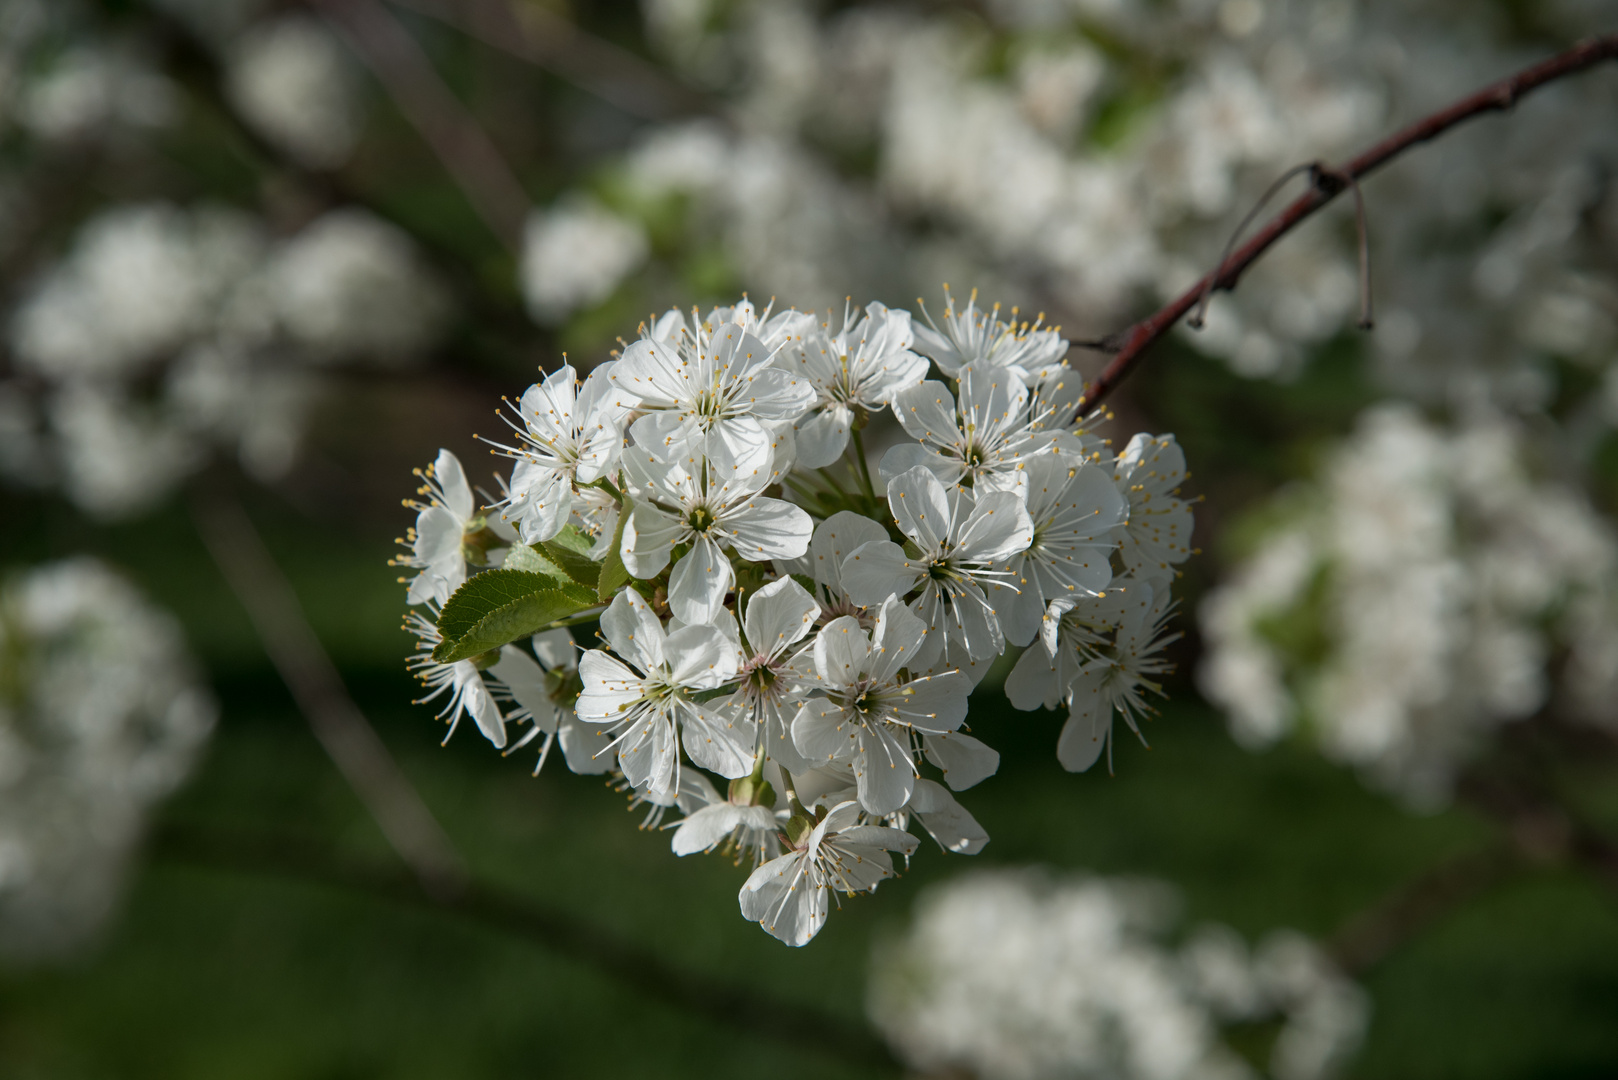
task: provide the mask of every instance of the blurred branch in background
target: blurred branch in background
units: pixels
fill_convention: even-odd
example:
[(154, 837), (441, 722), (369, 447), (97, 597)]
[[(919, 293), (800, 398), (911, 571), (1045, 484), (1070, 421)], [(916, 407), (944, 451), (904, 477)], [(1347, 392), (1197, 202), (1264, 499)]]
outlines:
[(352, 202), (407, 232), (420, 245), (454, 293), (456, 303), (474, 319), (481, 334), (495, 334), (509, 351), (526, 351), (533, 343), (550, 352), (545, 333), (528, 320), (520, 309), (489, 288), (465, 253), (354, 183), (342, 170), (317, 168), (299, 161), (261, 134), (241, 114), (224, 89), (224, 73), (216, 56), (186, 25), (155, 8), (149, 10), (155, 26), (160, 29), (169, 54), (167, 67), (176, 78), (228, 125), (232, 133), (259, 166), (268, 166), (296, 180), (318, 202), (333, 206)]
[(1086, 391), (1080, 408), (1093, 409), (1136, 367), (1145, 351), (1214, 291), (1232, 291), (1248, 267), (1276, 242), (1361, 179), (1413, 147), (1433, 139), (1467, 120), (1489, 113), (1509, 110), (1523, 97), (1537, 89), (1618, 57), (1618, 33), (1590, 39), (1549, 59), (1485, 87), (1447, 107), (1425, 117), (1363, 151), (1339, 167), (1310, 166), (1311, 187), (1268, 222), (1253, 238), (1160, 310), (1124, 330), (1087, 344), (1091, 347), (1116, 354)]
[(282, 573), (241, 505), (221, 488), (198, 497), (192, 507), (197, 528), (212, 557), (246, 611), (268, 655), (323, 748), (426, 892), (440, 901), (457, 895), (466, 887), (466, 869), (446, 834), (349, 694), (340, 675), (305, 616), (290, 582)]
[(717, 106), (674, 77), (630, 51), (594, 35), (537, 4), (514, 5), (508, 0), (391, 0), (395, 5), (456, 27), (476, 41), (544, 69), (634, 117), (655, 121), (715, 112)]
[(394, 871), (283, 838), (269, 836), (217, 835), (170, 826), (159, 832), (154, 846), (158, 859), (218, 872), (303, 881), (358, 893), (385, 902), (442, 911), (495, 930), (533, 941), (550, 951), (580, 963), (637, 992), (683, 1012), (698, 1015), (727, 1028), (824, 1053), (867, 1068), (896, 1069), (897, 1063), (884, 1043), (864, 1028), (809, 1004), (785, 1001), (760, 988), (739, 985), (675, 965), (656, 953), (571, 914), (469, 879), (454, 894), (436, 893)]
[(444, 83), (417, 43), (377, 0), (314, 0), (314, 4), (372, 69), (398, 107), (432, 149), (494, 235), (510, 250), (519, 250), (529, 201), (515, 174), (481, 127)]

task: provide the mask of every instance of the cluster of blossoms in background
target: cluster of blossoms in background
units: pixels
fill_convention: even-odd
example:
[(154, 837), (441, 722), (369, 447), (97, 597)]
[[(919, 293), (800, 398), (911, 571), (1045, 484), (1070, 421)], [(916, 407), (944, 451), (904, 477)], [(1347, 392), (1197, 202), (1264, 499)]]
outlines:
[[(923, 893), (914, 923), (904, 936), (880, 943), (873, 956), (868, 1008), (872, 1018), (910, 1065), (928, 1075), (953, 1075), (955, 1069), (989, 1080), (1035, 1080), (1059, 1076), (1156, 1080), (1239, 1080), (1256, 1076), (1254, 1064), (1276, 1080), (1317, 1080), (1339, 1073), (1363, 1036), (1369, 1011), (1363, 992), (1339, 973), (1317, 947), (1296, 932), (1275, 931), (1250, 950), (1237, 932), (1218, 924), (1199, 927), (1176, 948), (1166, 940), (1174, 924), (1175, 894), (1163, 883), (1123, 879), (1053, 879), (1036, 870), (1001, 870), (964, 876)], [(1262, 1025), (1277, 1028), (1267, 1061), (1248, 1062), (1221, 1037), (1229, 1030)]]
[[(1078, 413), (1083, 388), (1058, 331), (951, 301), (936, 326), (875, 303), (836, 322), (804, 311), (761, 312), (746, 301), (702, 315), (670, 311), (584, 380), (566, 366), (530, 388), (516, 404), (503, 497), (480, 508), (459, 462), (446, 450), (429, 470), (403, 564), (412, 567), (409, 625), (424, 641), (414, 665), (451, 728), (467, 716), (497, 748), (537, 741), (542, 762), (556, 742), (574, 772), (615, 774), (657, 825), (673, 807), (676, 852), (721, 850), (755, 866), (740, 893), (742, 912), (791, 945), (807, 943), (824, 923), (832, 893), (872, 890), (917, 848), (912, 821), (947, 850), (974, 854), (989, 838), (953, 795), (994, 773), (999, 755), (964, 729), (968, 695), (1009, 646), (1027, 646), (1007, 686), (1020, 708), (1068, 707), (1058, 755), (1069, 769), (1087, 769), (1110, 744), (1116, 713), (1134, 729), (1161, 672), (1174, 566), (1189, 556), (1190, 508), (1177, 494), (1185, 464), (1171, 436), (1137, 435), (1118, 453)], [(873, 474), (863, 440), (888, 410), (897, 424)], [(600, 620), (601, 647), (576, 651), (564, 625)]]
[(1260, 545), (1200, 607), (1207, 652), (1198, 674), (1204, 693), (1227, 711), (1234, 736), (1247, 745), (1268, 745), (1301, 723), (1330, 757), (1356, 766), (1412, 804), (1429, 807), (1447, 800), (1453, 780), (1498, 726), (1554, 705), (1566, 719), (1611, 728), (1618, 724), (1618, 596), (1614, 592), (1618, 537), (1577, 487), (1534, 477), (1524, 435), (1516, 424), (1498, 415), (1444, 430), (1407, 405), (1388, 404), (1364, 415), (1358, 432), (1335, 452), (1319, 485), (1283, 493)]
[(94, 560), (80, 558), (9, 574), (0, 586), (0, 884), (0, 952), (14, 959), (41, 959), (73, 949), (110, 915), (149, 807), (178, 787), (189, 774), (214, 725), (216, 708), (202, 687), (175, 620), (153, 607), (126, 582)]

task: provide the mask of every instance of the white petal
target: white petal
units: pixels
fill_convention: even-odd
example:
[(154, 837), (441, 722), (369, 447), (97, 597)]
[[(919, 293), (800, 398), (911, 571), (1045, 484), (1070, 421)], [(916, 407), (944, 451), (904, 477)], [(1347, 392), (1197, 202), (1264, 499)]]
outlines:
[(558, 719), (558, 707), (550, 697), (545, 673), (537, 663), (518, 647), (508, 644), (501, 648), (499, 660), (489, 668), (489, 673), (505, 685), (519, 706), (527, 710), (541, 730), (551, 732), (556, 730)]
[(882, 605), (871, 641), (870, 677), (877, 683), (891, 682), (900, 669), (909, 665), (920, 652), (920, 647), (929, 630), (898, 598), (890, 596)]
[(783, 500), (758, 496), (721, 515), (720, 524), (734, 539), (734, 548), (739, 557), (755, 562), (778, 558), (789, 559), (801, 556), (807, 551), (814, 529), (813, 521), (803, 509)]
[(943, 735), (924, 737), (924, 748), (927, 759), (944, 771), (946, 784), (953, 790), (966, 790), (998, 771), (999, 753), (971, 736), (954, 731)]
[(690, 551), (675, 566), (669, 578), (668, 601), (671, 612), (685, 624), (710, 623), (723, 607), (724, 600), (733, 583), (734, 574), (730, 563), (717, 544), (705, 536), (699, 536)]
[(956, 403), (948, 388), (942, 383), (929, 380), (893, 395), (893, 410), (906, 432), (919, 441), (954, 447), (963, 441), (957, 418)]
[(1064, 769), (1073, 772), (1085, 772), (1098, 760), (1110, 737), (1113, 708), (1111, 698), (1104, 693), (1100, 673), (1084, 672), (1074, 682), (1069, 717), (1059, 737), (1057, 755)]
[(441, 449), (434, 463), (433, 476), (444, 496), (445, 507), (463, 523), (473, 517), (475, 509), (473, 494), (462, 467), (456, 456), (447, 450)]
[(697, 689), (713, 689), (734, 678), (738, 664), (737, 652), (733, 644), (716, 625), (700, 624), (682, 627), (667, 634), (664, 649), (672, 680), (681, 686)]
[(851, 760), (857, 752), (860, 727), (842, 706), (823, 698), (817, 698), (804, 703), (792, 725), (792, 739), (799, 753), (810, 763), (821, 764), (836, 760)]
[(821, 631), (814, 644), (815, 667), (820, 680), (829, 687), (851, 686), (864, 672), (869, 657), (870, 641), (857, 620), (850, 616), (843, 616), (829, 622)]
[(698, 706), (689, 706), (681, 711), (682, 744), (687, 754), (695, 764), (727, 778), (746, 777), (752, 770), (755, 762), (756, 728), (751, 722), (742, 722), (734, 715), (725, 717)]
[(842, 584), (852, 602), (865, 607), (877, 607), (893, 596), (904, 597), (926, 573), (921, 565), (908, 559), (900, 547), (885, 539), (862, 545), (846, 558), (841, 569)]
[(811, 573), (816, 582), (827, 587), (834, 598), (843, 594), (842, 567), (846, 557), (863, 544), (888, 540), (888, 534), (881, 524), (869, 518), (851, 511), (839, 511), (828, 518), (815, 529), (810, 548)]
[(820, 606), (800, 584), (788, 577), (770, 583), (754, 593), (747, 603), (745, 625), (749, 647), (754, 654), (778, 655), (788, 647), (808, 635), (820, 613)]
[(1067, 689), (1059, 684), (1056, 663), (1043, 648), (1028, 648), (1021, 655), (1005, 681), (1005, 692), (1010, 703), (1019, 710), (1031, 711), (1043, 708), (1055, 708)]
[(615, 724), (622, 719), (626, 708), (640, 700), (643, 695), (643, 682), (635, 673), (614, 657), (599, 650), (589, 650), (580, 659), (580, 675), (584, 687), (576, 703), (576, 709), (580, 719), (599, 728)]
[(868, 729), (861, 740), (861, 752), (855, 755), (854, 764), (860, 805), (869, 813), (880, 816), (895, 812), (909, 800), (916, 777), (909, 753), (884, 727), (874, 732)]
[(636, 502), (624, 530), (621, 553), (626, 568), (633, 577), (644, 580), (658, 575), (667, 564), (672, 546), (684, 530), (682, 524), (670, 514), (646, 502)]
[(931, 780), (919, 779), (916, 784), (909, 806), (910, 811), (920, 820), (923, 826), (945, 850), (963, 854), (977, 854), (990, 839), (982, 826), (941, 786)]
[(795, 425), (797, 462), (806, 469), (817, 469), (831, 465), (843, 455), (848, 445), (853, 417), (850, 409), (840, 404), (833, 404), (810, 413)]
[(952, 514), (948, 491), (938, 478), (924, 468), (913, 468), (893, 478), (887, 486), (888, 503), (900, 530), (925, 552), (936, 552), (951, 535)]
[(601, 630), (615, 653), (640, 667), (642, 672), (650, 672), (661, 666), (664, 660), (663, 642), (665, 635), (661, 624), (649, 606), (635, 589), (626, 587), (613, 600), (601, 617)]
[(614, 736), (600, 730), (600, 725), (572, 717), (564, 716), (559, 727), (558, 737), (569, 770), (579, 775), (596, 775), (610, 772), (614, 766), (614, 755), (607, 749)]

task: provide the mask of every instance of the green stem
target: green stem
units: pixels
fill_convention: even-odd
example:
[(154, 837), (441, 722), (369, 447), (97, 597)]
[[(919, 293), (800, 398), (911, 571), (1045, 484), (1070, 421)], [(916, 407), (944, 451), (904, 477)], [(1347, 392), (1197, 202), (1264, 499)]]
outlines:
[(598, 487), (610, 494), (621, 507), (623, 503), (623, 494), (608, 478), (603, 477), (595, 481), (593, 485)]
[(869, 471), (861, 433), (856, 427), (852, 432), (852, 436), (859, 476), (866, 495), (874, 503), (878, 503)]
[(605, 609), (603, 605), (550, 623), (548, 628), (560, 628), (583, 624), (598, 620)]
[(852, 502), (848, 494), (835, 478), (828, 468), (822, 467), (818, 471), (846, 503)]

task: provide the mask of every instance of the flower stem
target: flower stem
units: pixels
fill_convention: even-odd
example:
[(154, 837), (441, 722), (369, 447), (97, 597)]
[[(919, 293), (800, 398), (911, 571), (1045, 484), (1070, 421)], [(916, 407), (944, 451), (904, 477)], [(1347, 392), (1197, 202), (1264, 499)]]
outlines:
[(852, 432), (852, 436), (858, 472), (865, 494), (874, 504), (878, 502), (874, 489), (869, 471), (861, 431), (856, 427)]

